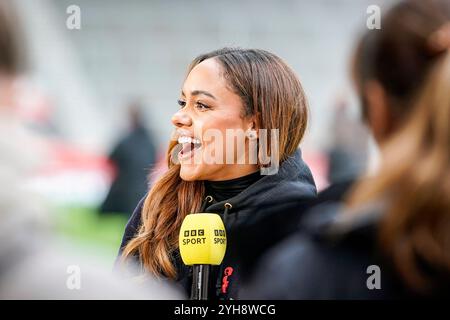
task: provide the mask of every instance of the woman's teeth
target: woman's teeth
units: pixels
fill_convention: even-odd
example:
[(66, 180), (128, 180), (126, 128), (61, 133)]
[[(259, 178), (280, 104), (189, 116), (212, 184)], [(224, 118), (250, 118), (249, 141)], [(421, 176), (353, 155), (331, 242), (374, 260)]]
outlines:
[(180, 151), (180, 156), (184, 158), (186, 158), (193, 155), (194, 152), (201, 147), (201, 143), (199, 139), (188, 137), (190, 136), (182, 136), (178, 138), (178, 143), (182, 144), (182, 148)]
[(178, 138), (178, 143), (184, 144), (185, 143), (192, 143), (197, 145), (201, 144), (200, 140), (198, 139), (185, 136), (183, 136)]

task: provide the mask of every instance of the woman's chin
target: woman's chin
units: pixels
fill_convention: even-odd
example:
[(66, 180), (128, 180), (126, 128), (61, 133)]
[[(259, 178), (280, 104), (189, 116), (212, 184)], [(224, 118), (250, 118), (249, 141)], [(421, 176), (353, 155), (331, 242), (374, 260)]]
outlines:
[(180, 174), (180, 178), (185, 181), (192, 181), (199, 180), (200, 177), (197, 171), (195, 166), (191, 165), (181, 165)]

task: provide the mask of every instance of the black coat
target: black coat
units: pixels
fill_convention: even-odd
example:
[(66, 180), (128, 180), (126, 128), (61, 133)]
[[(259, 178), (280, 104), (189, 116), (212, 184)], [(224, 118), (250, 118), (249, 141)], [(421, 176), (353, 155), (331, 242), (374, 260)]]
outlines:
[[(242, 282), (248, 278), (254, 268), (255, 264), (265, 251), (295, 230), (301, 213), (305, 211), (310, 202), (316, 195), (316, 187), (311, 173), (308, 167), (301, 158), (301, 153), (299, 149), (296, 153), (281, 163), (277, 174), (264, 176), (235, 197), (219, 202), (214, 202), (203, 211), (223, 215), (225, 203), (233, 204), (226, 221), (227, 239), (227, 251), (221, 266), (213, 267), (211, 272), (209, 294), (212, 299), (237, 299)], [(177, 283), (185, 289), (186, 295), (190, 295), (192, 280), (192, 268), (183, 265), (178, 250), (173, 258), (178, 271)], [(121, 247), (122, 249), (135, 234), (141, 222), (141, 214), (143, 199), (138, 206), (127, 224)], [(224, 269), (232, 270), (232, 274), (224, 280)], [(225, 281), (229, 284), (224, 286)]]

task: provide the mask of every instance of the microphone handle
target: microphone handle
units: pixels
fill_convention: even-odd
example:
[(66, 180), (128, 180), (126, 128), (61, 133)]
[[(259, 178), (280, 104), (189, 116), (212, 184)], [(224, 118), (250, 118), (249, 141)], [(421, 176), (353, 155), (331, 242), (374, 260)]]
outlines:
[(191, 300), (207, 300), (208, 298), (209, 279), (210, 271), (210, 265), (193, 265), (193, 274), (191, 294)]

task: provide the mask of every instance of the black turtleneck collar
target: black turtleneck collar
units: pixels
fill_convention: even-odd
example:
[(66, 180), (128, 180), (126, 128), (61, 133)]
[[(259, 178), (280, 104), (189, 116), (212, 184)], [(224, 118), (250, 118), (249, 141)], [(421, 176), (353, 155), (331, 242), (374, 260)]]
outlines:
[(251, 174), (241, 177), (229, 180), (221, 181), (205, 181), (206, 195), (213, 196), (214, 200), (219, 202), (225, 200), (229, 199), (237, 195), (243, 191), (262, 177), (259, 170)]

